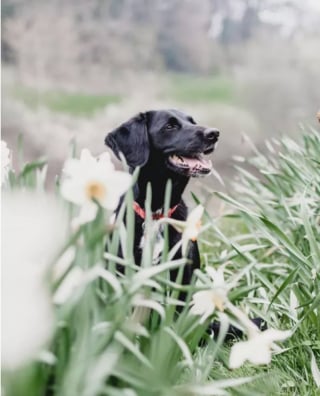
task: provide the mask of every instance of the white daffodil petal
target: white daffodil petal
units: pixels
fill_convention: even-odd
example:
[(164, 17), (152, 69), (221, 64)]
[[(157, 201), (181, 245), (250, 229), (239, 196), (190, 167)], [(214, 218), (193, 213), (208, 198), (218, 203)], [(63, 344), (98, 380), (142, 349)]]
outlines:
[(229, 362), (229, 366), (231, 369), (235, 369), (241, 367), (246, 360), (247, 358), (247, 342), (236, 342), (232, 347), (230, 353)]
[(257, 336), (258, 337), (264, 342), (271, 344), (274, 342), (278, 341), (282, 341), (288, 338), (292, 335), (292, 332), (290, 330), (284, 331), (273, 329), (269, 329), (264, 331)]
[(247, 360), (253, 364), (257, 365), (266, 364), (270, 363), (272, 354), (271, 353), (274, 341), (281, 341), (286, 339), (291, 335), (291, 331), (282, 331), (274, 329), (269, 329), (265, 331), (257, 333), (247, 341), (239, 342), (233, 345), (231, 349), (230, 356), (229, 364), (230, 368), (238, 368)]
[(66, 179), (61, 185), (60, 192), (64, 199), (77, 205), (81, 205), (85, 203), (87, 199), (86, 195), (85, 194), (85, 190), (82, 185), (78, 183), (73, 179)]
[(195, 227), (187, 226), (184, 232), (183, 233), (183, 238), (187, 240), (190, 240), (195, 241), (197, 239), (199, 232), (199, 230)]
[(112, 163), (110, 154), (108, 152), (104, 152), (98, 157), (99, 163), (99, 164), (105, 168), (108, 167), (108, 169), (113, 171), (115, 168), (113, 163)]
[(213, 267), (207, 266), (206, 269), (206, 271), (211, 278), (215, 287), (226, 287), (226, 284), (224, 278), (224, 267), (226, 266), (220, 266), (216, 271)]
[(207, 265), (205, 269), (208, 274), (213, 281), (215, 280), (217, 271), (212, 267), (208, 266)]
[(1, 168), (7, 167), (7, 166), (11, 165), (10, 152), (9, 148), (8, 150), (7, 144), (5, 141), (1, 140)]
[(5, 369), (14, 370), (35, 359), (40, 351), (50, 339), (54, 329), (54, 316), (47, 274), (51, 262), (63, 245), (66, 228), (66, 219), (63, 211), (55, 200), (47, 195), (31, 192), (3, 193), (2, 232), (2, 295), (3, 299), (2, 308), (2, 364)]
[(124, 172), (117, 171), (111, 174), (106, 181), (107, 189), (106, 195), (105, 195), (104, 199), (100, 202), (103, 207), (110, 210), (114, 210), (117, 206), (120, 198), (129, 188), (132, 181), (131, 175)]
[(182, 248), (183, 254), (186, 254), (188, 242), (190, 240), (195, 241), (197, 238), (199, 234), (201, 226), (201, 219), (204, 209), (202, 205), (198, 205), (197, 207), (190, 212), (185, 223), (185, 227), (182, 236)]
[(94, 165), (96, 162), (95, 158), (92, 155), (88, 149), (84, 148), (85, 149), (82, 149), (80, 156), (80, 161), (85, 164), (89, 166), (92, 165)]
[(2, 184), (6, 183), (9, 173), (11, 166), (11, 153), (7, 146), (6, 141), (5, 143), (2, 139), (1, 142), (1, 184)]
[(267, 346), (269, 345), (261, 344), (256, 342), (251, 344), (250, 344), (247, 358), (249, 362), (250, 362), (255, 365), (263, 365), (268, 364), (271, 362), (271, 358), (272, 356), (270, 347)]
[[(101, 206), (112, 211), (117, 207), (120, 198), (130, 186), (132, 180), (132, 176), (125, 172), (115, 170), (108, 153), (104, 153), (96, 160), (87, 149), (83, 149), (81, 153), (80, 159), (70, 159), (65, 162), (64, 169), (64, 173), (65, 177), (62, 181), (61, 186), (61, 194), (67, 200), (81, 206), (85, 205), (93, 200), (98, 201)], [(84, 217), (84, 212), (82, 212), (79, 219), (77, 219), (79, 224), (90, 220)], [(93, 214), (90, 219), (94, 218)]]
[(229, 366), (231, 368), (237, 368), (244, 364), (247, 360), (253, 364), (257, 365), (266, 364), (270, 363), (271, 359), (271, 353), (270, 349), (266, 345), (257, 343), (255, 340), (248, 340), (250, 341), (239, 342), (233, 345), (231, 349), (230, 355)]
[(221, 311), (223, 311), (227, 295), (224, 290), (220, 289), (215, 290), (201, 291), (194, 294), (191, 302), (192, 306), (189, 312), (194, 315), (202, 315), (201, 322), (205, 321), (208, 317), (212, 315), (216, 308)]
[(70, 158), (66, 160), (63, 167), (63, 174), (66, 176), (74, 177), (81, 176), (83, 171), (83, 166), (81, 166), (81, 164), (78, 159), (72, 158)]
[(73, 228), (75, 229), (82, 225), (92, 221), (95, 219), (98, 209), (97, 205), (93, 202), (89, 201), (87, 203), (82, 206), (79, 215), (75, 218), (73, 219), (72, 224)]
[(202, 315), (207, 313), (210, 312), (210, 314), (214, 312), (215, 308), (215, 306), (213, 302), (213, 295), (212, 291), (199, 291), (194, 294), (192, 298), (192, 303), (191, 301), (192, 307), (190, 311), (190, 312), (195, 315)]
[(199, 205), (191, 211), (187, 218), (187, 222), (194, 223), (192, 224), (196, 223), (201, 220), (204, 211), (204, 207), (201, 205)]

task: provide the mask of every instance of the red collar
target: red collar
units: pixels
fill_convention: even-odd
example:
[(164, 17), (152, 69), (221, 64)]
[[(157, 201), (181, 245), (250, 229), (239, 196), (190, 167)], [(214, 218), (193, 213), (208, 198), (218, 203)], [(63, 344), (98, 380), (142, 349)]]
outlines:
[[(152, 219), (154, 220), (158, 220), (165, 217), (171, 217), (179, 205), (180, 204), (178, 204), (171, 208), (170, 208), (166, 216), (162, 213), (153, 213), (152, 215)], [(146, 213), (145, 210), (141, 208), (141, 207), (138, 203), (134, 201), (133, 204), (133, 208), (136, 214), (142, 218), (143, 219), (147, 218), (146, 217)]]

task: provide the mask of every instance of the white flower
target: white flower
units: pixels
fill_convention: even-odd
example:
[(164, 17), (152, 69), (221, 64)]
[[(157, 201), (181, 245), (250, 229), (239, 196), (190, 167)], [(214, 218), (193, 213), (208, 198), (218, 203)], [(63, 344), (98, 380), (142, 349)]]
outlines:
[(276, 341), (282, 341), (291, 336), (291, 331), (282, 331), (274, 329), (269, 329), (262, 332), (257, 331), (250, 337), (248, 341), (244, 341), (238, 342), (233, 345), (231, 349), (229, 364), (230, 369), (234, 369), (240, 367), (247, 360), (253, 364), (258, 365), (265, 364), (269, 364), (271, 361), (272, 350), (276, 345), (272, 344)]
[(7, 146), (6, 141), (5, 143), (2, 139), (1, 141), (1, 185), (2, 185), (7, 181), (9, 172), (11, 168), (11, 155), (10, 151)]
[(158, 221), (158, 224), (166, 223), (172, 225), (178, 232), (182, 233), (182, 252), (184, 255), (186, 254), (189, 240), (196, 241), (197, 238), (201, 230), (201, 218), (205, 208), (201, 205), (199, 205), (193, 209), (187, 217), (186, 221), (177, 220), (172, 218), (168, 218), (166, 217)]
[(191, 303), (192, 307), (190, 311), (191, 314), (198, 315), (202, 316), (200, 322), (203, 323), (208, 317), (212, 315), (216, 308), (221, 311), (223, 311), (226, 300), (227, 300), (228, 286), (225, 282), (223, 273), (224, 269), (223, 265), (216, 270), (211, 267), (207, 267), (206, 270), (211, 278), (213, 282), (212, 289), (197, 292), (193, 295)]
[(5, 193), (3, 197), (2, 240), (2, 299), (2, 362), (4, 369), (13, 370), (22, 366), (36, 357), (41, 349), (49, 340), (52, 334), (54, 325), (54, 319), (49, 286), (46, 281), (50, 262), (54, 259), (54, 256), (61, 247), (63, 241), (65, 219), (57, 203), (50, 198), (38, 193)]
[(97, 201), (103, 208), (113, 211), (117, 206), (121, 195), (123, 195), (130, 186), (132, 178), (128, 173), (120, 171), (116, 171), (108, 153), (105, 153), (96, 160), (87, 149), (83, 149), (81, 153), (80, 159), (68, 159), (65, 163), (63, 171), (65, 176), (61, 185), (61, 194), (67, 200), (81, 207), (80, 213), (76, 221), (77, 224), (82, 224), (91, 221), (95, 218), (98, 208), (94, 201)]
[(201, 224), (201, 219), (204, 211), (204, 207), (201, 205), (199, 205), (193, 209), (187, 217), (182, 235), (182, 250), (184, 254), (186, 253), (189, 240), (193, 241), (197, 241), (196, 240), (200, 232), (202, 223)]

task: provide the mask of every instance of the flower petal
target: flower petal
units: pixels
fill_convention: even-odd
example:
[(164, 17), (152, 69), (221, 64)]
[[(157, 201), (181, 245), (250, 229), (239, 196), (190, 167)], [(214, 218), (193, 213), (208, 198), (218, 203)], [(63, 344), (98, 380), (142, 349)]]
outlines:
[(130, 186), (132, 181), (132, 176), (127, 173), (119, 171), (113, 171), (105, 180), (107, 192), (104, 199), (99, 203), (107, 209), (112, 210), (116, 209), (119, 202), (120, 197), (127, 191)]
[[(243, 365), (243, 363), (247, 360), (248, 356), (248, 341), (243, 341), (245, 342), (238, 342), (233, 345), (231, 349), (229, 360), (229, 368), (234, 369), (238, 368)], [(250, 343), (249, 346), (250, 348)]]
[(264, 331), (257, 336), (258, 337), (260, 338), (261, 342), (265, 342), (270, 344), (277, 341), (282, 341), (288, 338), (292, 335), (292, 332), (290, 330), (284, 331), (273, 329), (268, 329)]
[(78, 205), (81, 205), (85, 203), (87, 199), (83, 185), (79, 183), (76, 179), (71, 179), (71, 178), (63, 181), (60, 188), (61, 195), (68, 201)]
[[(88, 203), (93, 198), (97, 199), (103, 207), (110, 210), (114, 210), (117, 206), (120, 198), (130, 186), (132, 180), (132, 176), (125, 172), (115, 170), (110, 158), (109, 153), (103, 153), (97, 160), (92, 156), (89, 150), (83, 148), (80, 159), (68, 159), (65, 163), (63, 171), (65, 176), (61, 184), (61, 194), (67, 200), (81, 206)], [(82, 216), (80, 216), (80, 224), (81, 222)]]
[(103, 152), (98, 158), (99, 164), (105, 168), (107, 168), (111, 171), (115, 170), (114, 164), (112, 163), (110, 154), (107, 152)]
[(203, 214), (204, 210), (204, 207), (201, 205), (199, 205), (193, 209), (190, 213), (187, 218), (187, 223), (191, 223), (194, 224), (198, 222), (201, 218)]
[(224, 270), (225, 266), (223, 265), (216, 270), (212, 267), (208, 266), (206, 268), (206, 272), (208, 273), (212, 280), (214, 284), (214, 287), (225, 287), (226, 285), (224, 278)]
[(97, 205), (93, 202), (89, 201), (87, 203), (82, 206), (79, 215), (72, 220), (72, 229), (76, 229), (82, 225), (92, 221), (95, 219), (98, 209)]
[(7, 146), (7, 145), (5, 141), (1, 140), (1, 184), (3, 184), (7, 181), (10, 169), (11, 169), (11, 153)]

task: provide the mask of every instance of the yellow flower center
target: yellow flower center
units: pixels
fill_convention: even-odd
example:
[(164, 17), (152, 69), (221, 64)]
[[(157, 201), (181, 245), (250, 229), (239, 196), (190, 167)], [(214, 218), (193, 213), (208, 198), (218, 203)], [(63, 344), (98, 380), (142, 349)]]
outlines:
[(106, 190), (105, 186), (101, 183), (99, 182), (93, 181), (89, 183), (88, 183), (86, 187), (86, 196), (90, 199), (94, 199), (98, 201), (102, 200), (105, 196), (106, 194)]
[(212, 301), (215, 307), (217, 307), (219, 311), (223, 312), (224, 310), (224, 298), (218, 294), (217, 293), (213, 293), (212, 297)]
[(196, 222), (194, 226), (194, 234), (191, 238), (190, 237), (191, 241), (195, 242), (200, 231), (202, 224), (201, 220), (200, 220)]

